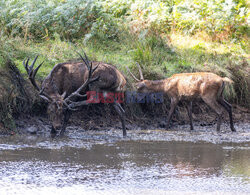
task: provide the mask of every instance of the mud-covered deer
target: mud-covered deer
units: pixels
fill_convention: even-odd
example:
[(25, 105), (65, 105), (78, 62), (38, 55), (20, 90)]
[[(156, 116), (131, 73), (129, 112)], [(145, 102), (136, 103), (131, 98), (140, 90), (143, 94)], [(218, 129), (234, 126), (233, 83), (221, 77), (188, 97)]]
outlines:
[(230, 127), (233, 132), (236, 131), (234, 127), (232, 115), (232, 107), (223, 97), (223, 91), (225, 86), (225, 82), (232, 83), (230, 79), (226, 77), (223, 78), (213, 73), (207, 72), (185, 73), (175, 74), (168, 78), (161, 80), (144, 80), (142, 70), (139, 64), (137, 63), (140, 75), (140, 79), (137, 79), (128, 68), (127, 68), (132, 77), (137, 81), (135, 85), (137, 91), (146, 93), (155, 92), (162, 92), (170, 98), (171, 100), (170, 110), (167, 117), (167, 121), (166, 128), (168, 129), (173, 114), (177, 105), (180, 100), (189, 100), (190, 104), (187, 106), (187, 110), (190, 121), (190, 129), (193, 130), (192, 109), (192, 101), (197, 98), (200, 98), (213, 109), (216, 113), (218, 117), (217, 124), (217, 131), (220, 131), (221, 121), (222, 120), (223, 108), (228, 112), (230, 121)]
[[(77, 62), (68, 62), (62, 63), (55, 65), (50, 74), (46, 77), (42, 83), (41, 87), (40, 89), (35, 80), (35, 77), (39, 69), (43, 63), (39, 64), (35, 70), (34, 67), (37, 58), (37, 56), (29, 67), (29, 59), (23, 62), (25, 68), (28, 74), (30, 80), (35, 89), (39, 91), (39, 96), (48, 102), (48, 114), (52, 124), (51, 134), (56, 134), (57, 130), (61, 129), (60, 135), (63, 135), (66, 128), (67, 123), (69, 119), (71, 111), (75, 111), (78, 107), (89, 104), (88, 100), (83, 100), (86, 96), (85, 91), (90, 90), (90, 86), (91, 86), (91, 90), (96, 89), (102, 90), (119, 91), (125, 86), (126, 82), (124, 78), (118, 70), (114, 66), (100, 62), (90, 62), (86, 54), (84, 59), (79, 53), (82, 61)], [(114, 106), (120, 117), (122, 121), (123, 130), (123, 134), (125, 137), (126, 133), (124, 118), (124, 111), (119, 103), (114, 102)], [(98, 84), (92, 86), (96, 81)], [(76, 101), (77, 99), (81, 99), (81, 101)], [(101, 82), (97, 82), (100, 80)]]
[(51, 134), (56, 134), (56, 130), (62, 129), (61, 130), (59, 135), (63, 135), (68, 121), (70, 116), (70, 110), (74, 110), (78, 109), (73, 100), (78, 97), (84, 97), (84, 95), (81, 95), (86, 89), (89, 84), (98, 80), (98, 77), (93, 78), (92, 75), (98, 67), (97, 65), (94, 69), (91, 63), (74, 62), (70, 62), (62, 63), (55, 65), (49, 74), (42, 83), (41, 88), (37, 85), (35, 78), (36, 75), (43, 62), (34, 69), (34, 66), (38, 57), (37, 55), (34, 60), (29, 67), (29, 59), (23, 61), (23, 64), (28, 74), (29, 79), (36, 90), (39, 91), (39, 96), (48, 102), (48, 107), (47, 111), (52, 124)]

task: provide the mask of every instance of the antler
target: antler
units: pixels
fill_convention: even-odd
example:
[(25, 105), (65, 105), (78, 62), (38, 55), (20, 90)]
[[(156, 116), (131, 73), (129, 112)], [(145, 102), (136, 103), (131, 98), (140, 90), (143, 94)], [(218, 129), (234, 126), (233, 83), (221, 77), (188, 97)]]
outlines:
[(38, 86), (35, 80), (35, 77), (39, 69), (42, 65), (44, 61), (40, 64), (38, 66), (36, 69), (33, 69), (36, 61), (38, 57), (37, 55), (30, 66), (28, 65), (29, 61), (29, 57), (26, 62), (24, 59), (23, 64), (27, 73), (29, 77), (29, 79), (34, 87), (35, 87), (36, 90), (39, 91), (39, 96), (46, 100), (47, 101), (52, 101), (51, 97), (43, 91), (45, 90), (43, 89), (41, 90)]
[(128, 71), (134, 79), (138, 82), (144, 80), (144, 79), (141, 67), (140, 67), (139, 63), (136, 63), (138, 67), (140, 76), (140, 79), (136, 78), (134, 74), (132, 74), (132, 73), (128, 67), (126, 67)]
[(68, 109), (72, 110), (76, 110), (75, 107), (79, 107), (80, 106), (89, 104), (86, 102), (88, 101), (82, 101), (76, 102), (69, 100), (72, 98), (77, 96), (78, 97), (86, 97), (86, 93), (85, 95), (82, 95), (79, 93), (91, 83), (94, 82), (99, 79), (99, 76), (95, 77), (96, 78), (91, 78), (94, 71), (98, 68), (99, 64), (95, 67), (93, 69), (92, 62), (89, 62), (88, 58), (85, 52), (84, 51), (85, 59), (83, 58), (81, 54), (77, 52), (80, 56), (81, 58), (84, 62), (88, 69), (88, 77), (86, 81), (74, 92), (70, 95), (64, 100), (64, 104), (66, 105)]
[(141, 81), (134, 76), (136, 75), (133, 75), (129, 68), (126, 66), (126, 67), (128, 71), (134, 79), (138, 82)]
[(139, 70), (140, 75), (140, 79), (141, 81), (145, 79), (144, 78), (143, 75), (142, 70), (138, 62), (137, 61), (137, 65)]

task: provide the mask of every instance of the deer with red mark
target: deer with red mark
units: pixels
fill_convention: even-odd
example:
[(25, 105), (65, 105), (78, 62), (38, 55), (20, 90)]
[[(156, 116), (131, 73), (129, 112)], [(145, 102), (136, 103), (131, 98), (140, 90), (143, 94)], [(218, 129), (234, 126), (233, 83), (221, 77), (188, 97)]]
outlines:
[(170, 109), (167, 117), (167, 121), (166, 128), (169, 129), (169, 125), (173, 114), (177, 105), (180, 100), (186, 100), (190, 101), (189, 105), (187, 106), (187, 110), (190, 122), (190, 129), (193, 130), (192, 107), (192, 101), (196, 99), (196, 98), (200, 98), (215, 111), (218, 117), (217, 124), (217, 131), (220, 131), (220, 129), (223, 111), (224, 109), (228, 112), (230, 121), (230, 127), (233, 132), (235, 131), (232, 114), (232, 106), (224, 99), (223, 95), (223, 91), (226, 83), (232, 83), (232, 80), (226, 77), (223, 78), (213, 73), (207, 72), (185, 73), (175, 74), (168, 78), (161, 80), (144, 80), (142, 70), (139, 64), (137, 64), (139, 71), (140, 75), (140, 79), (137, 79), (127, 67), (128, 71), (131, 75), (136, 81), (135, 86), (138, 92), (146, 93), (155, 92), (161, 92), (168, 96), (171, 100)]
[[(93, 65), (94, 69), (98, 66), (98, 67), (95, 72), (94, 71), (92, 77), (97, 77), (99, 78), (95, 82), (91, 82), (88, 86), (88, 91), (91, 92), (89, 97), (89, 98), (93, 98), (92, 93), (93, 91), (95, 97), (97, 95), (96, 99), (100, 98), (106, 102), (111, 96), (109, 95), (113, 94), (114, 95), (113, 100), (108, 104), (111, 104), (115, 110), (119, 117), (122, 124), (123, 136), (127, 135), (125, 123), (125, 112), (120, 103), (120, 98), (123, 98), (121, 97), (115, 97), (115, 94), (123, 94), (126, 84), (126, 80), (122, 73), (114, 66), (103, 62), (91, 61)], [(80, 102), (76, 102), (72, 105), (77, 106), (81, 105), (83, 104)], [(88, 98), (87, 103), (92, 103), (90, 102), (96, 103), (98, 103), (90, 99), (89, 100)], [(87, 64), (89, 60), (85, 54), (85, 60)], [(84, 102), (83, 102), (84, 105), (86, 103)]]
[[(122, 90), (126, 83), (125, 79), (119, 71), (114, 66), (100, 62), (90, 62), (86, 54), (84, 59), (79, 53), (82, 61), (77, 62), (66, 62), (55, 65), (49, 74), (42, 83), (41, 88), (36, 83), (35, 77), (39, 69), (43, 63), (39, 65), (34, 70), (34, 66), (38, 56), (37, 56), (29, 67), (29, 59), (23, 61), (23, 64), (28, 74), (29, 79), (34, 87), (39, 92), (39, 96), (48, 102), (48, 109), (47, 109), (50, 120), (52, 124), (51, 134), (55, 135), (57, 131), (61, 128), (60, 135), (64, 134), (71, 111), (75, 111), (80, 107), (90, 104), (88, 100), (82, 100), (87, 98), (86, 91), (89, 90), (103, 90), (116, 91)], [(125, 120), (124, 119), (125, 112), (124, 111), (119, 103), (114, 102), (114, 106), (121, 119), (123, 128), (123, 135), (126, 136)], [(91, 85), (97, 82), (100, 81), (95, 85)]]
[[(89, 84), (98, 80), (98, 77), (92, 78), (92, 75), (98, 67), (93, 68), (91, 63), (86, 62), (70, 62), (62, 63), (55, 65), (49, 74), (42, 83), (41, 88), (36, 83), (35, 77), (40, 67), (42, 66), (43, 62), (34, 69), (34, 66), (38, 57), (37, 55), (34, 60), (29, 67), (29, 59), (23, 61), (23, 64), (28, 74), (28, 77), (35, 89), (39, 92), (39, 96), (45, 100), (48, 104), (47, 113), (48, 111), (49, 118), (52, 124), (51, 134), (55, 135), (57, 130), (61, 129), (60, 135), (63, 135), (68, 121), (70, 116), (70, 111), (77, 110), (77, 107), (83, 105), (87, 105), (86, 101), (81, 101), (81, 104), (75, 105), (74, 99), (78, 98), (82, 98), (86, 96), (82, 94), (86, 89)], [(80, 55), (82, 59), (84, 58)]]

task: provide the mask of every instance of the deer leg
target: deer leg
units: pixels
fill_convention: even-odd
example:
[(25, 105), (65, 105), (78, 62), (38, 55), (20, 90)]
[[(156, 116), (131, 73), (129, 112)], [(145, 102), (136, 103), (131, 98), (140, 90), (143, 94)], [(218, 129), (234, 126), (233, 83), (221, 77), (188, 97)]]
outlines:
[(203, 99), (205, 103), (209, 105), (216, 113), (218, 117), (217, 122), (217, 132), (221, 131), (220, 130), (221, 123), (223, 110), (222, 109), (221, 105), (214, 99), (214, 100), (208, 97), (209, 98), (204, 97), (201, 99)]
[(170, 123), (170, 121), (177, 105), (179, 101), (178, 100), (178, 99), (171, 98), (171, 102), (169, 114), (168, 113), (167, 120), (166, 129), (169, 129)]
[[(175, 118), (177, 123), (178, 121), (182, 120), (180, 118), (180, 113), (178, 108), (176, 109), (175, 110), (173, 114), (173, 116), (174, 114), (176, 118)], [(174, 120), (174, 119), (173, 118), (173, 120)]]
[(190, 122), (190, 130), (193, 130), (194, 129), (193, 125), (192, 112), (192, 101), (190, 101), (189, 105), (186, 106), (186, 107), (188, 114)]
[(56, 134), (57, 133), (54, 127), (52, 126), (54, 125), (52, 125), (50, 133), (53, 138)]
[(66, 111), (65, 109), (64, 118), (63, 124), (62, 128), (60, 132), (60, 136), (63, 136), (68, 122), (71, 115), (71, 111), (67, 109)]
[(124, 138), (127, 134), (126, 132), (125, 121), (125, 112), (121, 106), (118, 102), (115, 102), (112, 104), (118, 114), (122, 124), (123, 132), (123, 133)]
[(232, 113), (232, 108), (231, 104), (230, 104), (225, 100), (224, 100), (223, 96), (222, 98), (219, 98), (218, 102), (225, 108), (229, 115), (230, 123), (230, 127), (233, 133), (234, 132), (237, 130), (234, 128)]

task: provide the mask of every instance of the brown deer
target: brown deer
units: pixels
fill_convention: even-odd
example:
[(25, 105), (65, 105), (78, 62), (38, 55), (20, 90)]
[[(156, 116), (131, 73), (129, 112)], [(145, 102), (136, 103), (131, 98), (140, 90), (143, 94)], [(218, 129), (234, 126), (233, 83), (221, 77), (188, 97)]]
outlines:
[(91, 78), (93, 73), (98, 67), (93, 68), (91, 63), (74, 62), (70, 62), (62, 63), (55, 65), (49, 74), (44, 80), (40, 89), (37, 84), (35, 78), (36, 75), (43, 62), (35, 69), (33, 69), (38, 56), (37, 55), (30, 67), (29, 64), (29, 59), (23, 61), (23, 64), (28, 74), (29, 79), (37, 91), (39, 91), (39, 96), (48, 102), (48, 107), (47, 111), (52, 124), (51, 134), (56, 134), (56, 130), (61, 129), (60, 135), (63, 135), (68, 121), (70, 116), (70, 110), (76, 110), (77, 108), (73, 101), (77, 97), (85, 97), (79, 93), (84, 92), (89, 84), (99, 79), (97, 78)]
[(162, 92), (166, 95), (171, 99), (170, 111), (167, 117), (167, 121), (166, 128), (169, 128), (170, 121), (177, 105), (180, 100), (188, 100), (191, 102), (187, 107), (188, 114), (190, 121), (190, 129), (193, 130), (192, 109), (192, 101), (196, 98), (200, 98), (213, 109), (216, 113), (218, 117), (217, 126), (217, 131), (220, 131), (221, 121), (223, 110), (224, 107), (229, 114), (231, 131), (235, 132), (232, 115), (232, 107), (223, 97), (223, 91), (225, 86), (225, 82), (233, 83), (230, 79), (226, 77), (223, 78), (213, 73), (207, 72), (185, 73), (175, 74), (168, 78), (161, 80), (151, 81), (153, 80), (144, 80), (141, 68), (139, 64), (137, 64), (139, 70), (140, 76), (140, 80), (135, 77), (127, 67), (128, 71), (137, 82), (135, 85), (137, 91), (146, 93), (155, 92)]
[[(98, 69), (93, 73), (93, 77), (98, 77), (98, 80), (89, 84), (88, 89), (91, 92), (96, 92), (96, 94), (102, 94), (103, 98), (109, 98), (107, 97), (108, 95), (106, 94), (113, 94), (117, 92), (123, 92), (125, 89), (126, 84), (126, 80), (125, 78), (119, 70), (114, 66), (103, 62), (98, 62), (94, 61), (92, 62), (95, 69), (98, 65)], [(127, 135), (125, 124), (125, 112), (124, 110), (117, 99), (116, 100), (114, 96), (114, 101), (110, 102), (116, 111), (121, 121), (122, 125), (123, 132), (123, 136)], [(77, 105), (82, 104), (78, 102), (74, 104)], [(88, 62), (88, 59), (86, 55), (86, 59)]]
[[(98, 76), (99, 80), (89, 85), (89, 89), (93, 91), (102, 92), (104, 93), (104, 97), (107, 92), (115, 93), (116, 92), (123, 92), (125, 89), (126, 84), (126, 80), (124, 76), (113, 66), (109, 64), (102, 63), (95, 73), (94, 72), (93, 76)], [(120, 118), (122, 125), (123, 132), (123, 136), (127, 135), (126, 131), (125, 122), (125, 112), (118, 101), (115, 100), (112, 104), (117, 113)]]
[[(63, 135), (66, 128), (67, 123), (69, 119), (71, 111), (75, 111), (79, 107), (84, 105), (88, 105), (88, 100), (82, 100), (87, 96), (82, 94), (88, 89), (90, 84), (96, 83), (99, 79), (103, 80), (103, 73), (96, 74), (98, 69), (104, 66), (109, 66), (114, 69), (113, 74), (120, 76), (117, 72), (119, 72), (116, 68), (110, 65), (107, 65), (96, 62), (89, 62), (89, 61), (85, 53), (85, 59), (79, 54), (83, 62), (68, 62), (62, 63), (55, 65), (52, 70), (42, 83), (41, 87), (40, 89), (35, 80), (35, 77), (39, 69), (43, 63), (39, 64), (36, 69), (33, 69), (38, 56), (37, 56), (29, 67), (29, 59), (23, 62), (25, 68), (28, 74), (30, 80), (32, 84), (39, 93), (39, 96), (48, 102), (48, 114), (52, 124), (51, 134), (55, 135), (57, 130), (61, 129), (60, 135)], [(124, 111), (119, 104), (113, 103), (119, 115), (122, 119), (123, 129), (123, 135), (126, 135), (126, 132), (124, 120)], [(116, 84), (111, 82), (110, 85), (114, 86)], [(78, 99), (81, 97), (81, 101), (76, 101)], [(109, 75), (109, 72), (105, 73)], [(108, 77), (110, 76), (106, 75)]]

